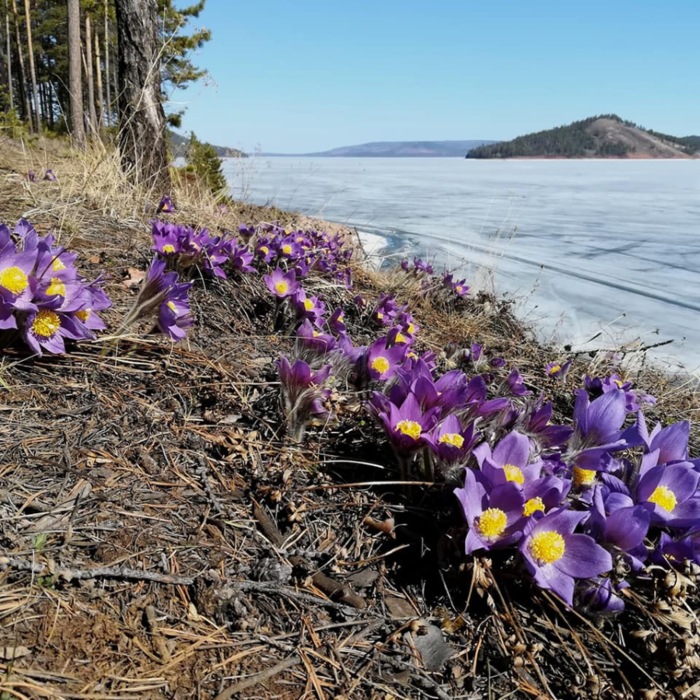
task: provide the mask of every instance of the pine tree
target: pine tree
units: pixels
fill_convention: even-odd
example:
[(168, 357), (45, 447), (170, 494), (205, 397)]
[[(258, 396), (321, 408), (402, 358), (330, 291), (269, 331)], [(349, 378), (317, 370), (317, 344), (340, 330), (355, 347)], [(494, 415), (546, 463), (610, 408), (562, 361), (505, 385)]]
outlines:
[(80, 11), (79, 0), (68, 0), (68, 27), (69, 33), (68, 42), (69, 64), (70, 104), (72, 134), (75, 144), (80, 148), (84, 148), (85, 140), (82, 92), (82, 82), (80, 46)]

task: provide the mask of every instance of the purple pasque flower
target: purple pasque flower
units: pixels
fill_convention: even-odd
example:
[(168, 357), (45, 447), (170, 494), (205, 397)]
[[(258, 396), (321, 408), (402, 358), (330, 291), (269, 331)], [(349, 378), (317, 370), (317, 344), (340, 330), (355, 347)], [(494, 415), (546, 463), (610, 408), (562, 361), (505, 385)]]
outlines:
[(698, 494), (698, 485), (700, 481), (700, 473), (695, 470), (691, 462), (677, 462), (669, 465), (661, 465), (653, 467), (640, 476), (636, 489), (636, 502), (646, 507), (651, 513), (652, 522), (670, 527), (689, 528), (700, 526), (700, 498)]
[(680, 568), (690, 561), (700, 565), (700, 552), (698, 549), (697, 542), (690, 536), (683, 537), (679, 539), (675, 539), (665, 532), (661, 532), (659, 540), (652, 552), (651, 558), (654, 563), (662, 566)]
[(407, 259), (402, 259), (399, 264), (399, 268), (405, 272), (409, 272), (410, 268), (409, 267), (409, 260)]
[(232, 268), (242, 273), (253, 273), (257, 271), (252, 265), (254, 256), (245, 244), (241, 245), (233, 243), (230, 248), (229, 255), (229, 262)]
[(646, 454), (642, 457), (641, 471), (642, 475), (650, 468), (658, 465), (682, 461), (689, 461), (698, 466), (697, 460), (688, 460), (688, 445), (690, 434), (690, 421), (681, 421), (662, 428), (660, 422), (656, 424), (650, 434), (643, 414), (640, 410), (634, 429), (640, 440), (645, 446)]
[(314, 418), (325, 418), (329, 415), (323, 404), (330, 395), (330, 391), (324, 387), (331, 374), (331, 365), (325, 365), (316, 371), (312, 371), (310, 365), (302, 360), (296, 360), (292, 365), (285, 356), (281, 356), (278, 365), (281, 388), (281, 406), (293, 438), (300, 442), (307, 424)]
[(583, 606), (586, 611), (598, 615), (611, 615), (618, 614), (624, 611), (625, 607), (624, 599), (619, 595), (622, 590), (629, 588), (629, 582), (623, 581), (614, 586), (610, 578), (598, 577), (594, 579), (581, 581), (578, 585), (578, 592)]
[(651, 518), (650, 510), (641, 505), (635, 505), (632, 499), (627, 494), (620, 492), (612, 492), (606, 485), (598, 483), (593, 490), (592, 507), (590, 513), (589, 527), (592, 535), (601, 543), (605, 543), (625, 553), (632, 553), (634, 557), (640, 554), (640, 547), (642, 562), (646, 557), (646, 552), (643, 543), (649, 529)]
[(537, 518), (562, 505), (571, 488), (571, 481), (567, 479), (562, 479), (556, 476), (550, 475), (525, 482), (522, 487), (524, 503), (523, 508), (523, 516)]
[(344, 334), (346, 331), (346, 326), (344, 320), (344, 313), (342, 308), (338, 307), (333, 313), (328, 321), (328, 325), (333, 332), (340, 334)]
[(576, 486), (590, 486), (595, 480), (595, 472), (605, 469), (605, 462), (603, 458), (613, 452), (636, 445), (641, 441), (635, 428), (621, 430), (627, 415), (624, 392), (618, 390), (605, 393), (591, 402), (585, 390), (580, 390), (577, 395), (574, 411), (574, 431), (569, 443), (567, 458), (574, 468), (574, 482)]
[(465, 552), (469, 554), (480, 549), (488, 550), (502, 548), (515, 543), (522, 537), (525, 520), (523, 516), (523, 494), (513, 483), (490, 489), (481, 474), (468, 467), (465, 471), (465, 483), (463, 488), (457, 488), (454, 492), (460, 504), (469, 529), (465, 543)]
[(74, 316), (79, 323), (89, 331), (102, 330), (106, 327), (104, 321), (98, 316), (97, 312), (102, 311), (112, 306), (112, 302), (104, 291), (101, 286), (102, 280), (98, 278), (92, 284), (86, 285), (85, 289), (89, 298), (80, 310), (75, 311)]
[(547, 448), (558, 447), (566, 443), (570, 438), (573, 432), (572, 427), (551, 424), (553, 407), (551, 402), (544, 403), (544, 393), (532, 406), (529, 414), (525, 414), (526, 421), (523, 427), (523, 432), (543, 448)]
[(485, 477), (492, 486), (500, 486), (509, 482), (513, 482), (519, 486), (523, 486), (527, 482), (532, 482), (541, 476), (542, 463), (540, 459), (530, 463), (530, 441), (526, 436), (516, 432), (511, 432), (502, 439), (492, 451), (486, 441), (474, 449), (473, 453)]
[(45, 172), (43, 179), (47, 181), (56, 181), (56, 176), (51, 169), (47, 169)]
[(167, 223), (156, 220), (151, 220), (152, 234), (154, 242), (152, 249), (162, 256), (167, 257), (182, 253), (187, 249), (184, 243), (186, 236), (184, 228), (171, 223)]
[(156, 213), (171, 213), (175, 211), (175, 207), (171, 200), (170, 196), (164, 195), (161, 200), (157, 208)]
[(300, 284), (296, 279), (296, 274), (294, 270), (285, 272), (280, 268), (276, 268), (271, 275), (264, 275), (264, 281), (268, 288), (277, 298), (282, 299), (294, 295), (300, 288)]
[(292, 305), (296, 311), (299, 318), (306, 318), (316, 325), (320, 327), (322, 323), (325, 310), (325, 304), (319, 300), (318, 296), (308, 297), (304, 289), (300, 287), (290, 298)]
[(468, 457), (472, 448), (480, 438), (480, 434), (475, 432), (473, 423), (464, 429), (456, 415), (449, 415), (424, 438), (435, 455), (444, 463), (450, 465), (463, 464)]
[(557, 361), (548, 363), (545, 368), (546, 373), (548, 377), (557, 378), (561, 380), (565, 379), (573, 361), (570, 359), (567, 361), (562, 363)]
[(66, 350), (64, 340), (66, 338), (76, 340), (86, 339), (92, 335), (86, 332), (76, 321), (71, 314), (58, 312), (51, 309), (39, 308), (35, 311), (28, 311), (23, 324), (23, 338), (32, 351), (40, 355), (45, 351), (55, 354), (64, 354)]
[(466, 286), (466, 279), (458, 281), (453, 284), (453, 290), (457, 296), (462, 297), (467, 296), (470, 290), (470, 286)]
[[(0, 303), (7, 310), (30, 311), (36, 311), (37, 307), (33, 302), (33, 300), (37, 285), (33, 272), (36, 264), (37, 254), (37, 249), (18, 251), (10, 239), (0, 251)], [(9, 317), (3, 321), (0, 317), (0, 328), (17, 328), (14, 317)]]
[(551, 590), (570, 606), (573, 606), (574, 579), (584, 579), (593, 578), (612, 570), (612, 558), (609, 552), (595, 542), (589, 535), (574, 533), (575, 528), (587, 517), (587, 512), (575, 512), (563, 507), (549, 513), (538, 519), (530, 518), (525, 526), (524, 535), (520, 543), (520, 551), (524, 558), (527, 567), (540, 588)]
[(644, 392), (632, 390), (632, 382), (623, 380), (619, 374), (615, 373), (606, 378), (596, 377), (592, 378), (587, 374), (584, 379), (584, 386), (592, 396), (598, 396), (608, 392), (620, 390), (624, 392), (626, 401), (626, 408), (628, 412), (638, 411), (641, 403), (655, 404), (656, 400), (654, 396), (649, 395)]
[(297, 330), (297, 341), (302, 348), (307, 348), (319, 354), (324, 354), (334, 349), (336, 345), (336, 339), (331, 335), (317, 330), (308, 318), (305, 318)]
[(256, 234), (257, 230), (254, 225), (247, 225), (241, 224), (239, 227), (239, 235), (246, 245), (255, 234)]
[(276, 249), (270, 241), (269, 239), (263, 239), (258, 242), (256, 249), (256, 255), (269, 265), (276, 256)]
[(35, 171), (29, 171), (27, 176), (30, 182), (37, 182), (37, 179)]
[(507, 379), (507, 383), (511, 393), (514, 397), (519, 397), (532, 394), (532, 392), (525, 387), (523, 378), (517, 369), (514, 369), (509, 375)]
[(378, 381), (385, 381), (393, 377), (399, 364), (403, 361), (406, 353), (406, 349), (404, 345), (395, 345), (391, 347), (387, 347), (388, 337), (381, 337), (371, 345), (367, 353), (367, 370), (371, 379)]
[[(181, 337), (181, 333), (173, 328), (181, 329), (191, 325), (187, 316), (180, 313), (183, 309), (183, 300), (192, 283), (182, 284), (178, 282), (178, 272), (166, 272), (166, 261), (155, 257), (152, 262), (142, 283), (133, 306), (127, 314), (117, 334), (124, 331), (139, 320), (157, 316), (159, 325), (163, 323), (161, 330), (174, 339)], [(175, 308), (167, 307), (173, 315), (167, 315), (161, 306), (171, 300)]]
[(304, 251), (296, 241), (294, 236), (287, 236), (279, 241), (277, 249), (278, 255), (282, 258), (294, 260), (304, 255)]
[(372, 401), (376, 414), (384, 426), (387, 435), (392, 445), (398, 454), (408, 455), (413, 453), (424, 446), (426, 435), (434, 426), (438, 419), (440, 409), (434, 408), (426, 412), (422, 411), (414, 394), (410, 393), (399, 407), (382, 395), (375, 392)]
[(378, 302), (372, 314), (372, 318), (384, 325), (391, 325), (398, 312), (399, 307), (392, 295), (386, 295), (382, 293)]
[(188, 292), (192, 285), (191, 283), (181, 283), (173, 285), (159, 306), (157, 320), (157, 325), (161, 332), (176, 342), (186, 338), (186, 329), (194, 324), (188, 300)]

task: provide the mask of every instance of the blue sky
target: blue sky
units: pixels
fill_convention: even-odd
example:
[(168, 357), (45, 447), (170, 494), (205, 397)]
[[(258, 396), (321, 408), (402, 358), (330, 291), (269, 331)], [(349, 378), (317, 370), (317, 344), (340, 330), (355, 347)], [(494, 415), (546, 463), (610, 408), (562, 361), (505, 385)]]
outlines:
[(197, 23), (212, 29), (213, 39), (194, 57), (197, 64), (208, 69), (212, 78), (173, 96), (174, 101), (188, 107), (182, 127), (215, 144), (269, 152), (306, 152), (371, 141), (390, 140), (503, 139), (611, 111), (650, 128), (677, 135), (700, 134), (700, 0), (479, 0), (354, 0), (347, 2), (311, 0), (209, 0)]

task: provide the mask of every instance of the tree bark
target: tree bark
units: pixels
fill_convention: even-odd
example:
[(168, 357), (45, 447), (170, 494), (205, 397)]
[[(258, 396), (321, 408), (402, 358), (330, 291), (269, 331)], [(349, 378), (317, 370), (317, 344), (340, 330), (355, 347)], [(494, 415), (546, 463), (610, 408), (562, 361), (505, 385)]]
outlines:
[(84, 116), (83, 111), (81, 59), (80, 34), (80, 11), (79, 0), (68, 0), (68, 25), (69, 35), (68, 39), (69, 61), (69, 78), (70, 104), (72, 135), (75, 145), (80, 148), (85, 148)]
[(104, 60), (105, 70), (106, 98), (105, 110), (106, 112), (106, 122), (107, 126), (111, 126), (111, 107), (112, 103), (111, 98), (110, 61), (109, 46), (109, 31), (108, 8), (108, 0), (104, 0), (104, 30), (105, 52), (105, 56)]
[(24, 118), (31, 123), (31, 110), (27, 88), (26, 76), (24, 62), (19, 24), (19, 19), (16, 0), (12, 0), (13, 17), (15, 26), (16, 43), (16, 47), (20, 72), (20, 76), (19, 83), (21, 99), (24, 111)]
[(87, 79), (87, 99), (88, 103), (89, 131), (91, 138), (97, 134), (97, 120), (95, 106), (95, 95), (93, 65), (92, 57), (93, 53), (91, 23), (89, 15), (86, 12), (85, 17), (85, 63)]
[(96, 99), (98, 108), (97, 121), (99, 131), (102, 132), (104, 125), (104, 107), (103, 92), (102, 69), (100, 51), (100, 43), (98, 33), (95, 31), (94, 42), (94, 53), (96, 84)]
[(12, 60), (11, 45), (10, 30), (9, 15), (7, 3), (7, 0), (5, 0), (5, 26), (6, 32), (7, 54), (6, 58), (7, 64), (7, 75), (10, 107), (13, 111), (14, 108), (14, 92), (12, 72)]
[(24, 0), (28, 50), (30, 70), (34, 107), (34, 121), (35, 129), (38, 134), (41, 130), (41, 127), (38, 89), (37, 85), (33, 46), (32, 38), (31, 19), (29, 0)]
[(164, 111), (161, 99), (157, 6), (155, 0), (116, 0), (117, 33), (118, 37), (119, 141), (123, 168), (134, 181), (167, 193), (171, 184), (168, 166)]

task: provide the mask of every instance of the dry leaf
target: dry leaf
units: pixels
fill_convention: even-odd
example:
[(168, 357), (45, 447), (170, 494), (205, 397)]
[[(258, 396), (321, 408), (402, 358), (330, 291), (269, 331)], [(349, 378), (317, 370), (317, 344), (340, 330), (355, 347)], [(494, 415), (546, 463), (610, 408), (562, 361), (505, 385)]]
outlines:
[(130, 288), (139, 285), (143, 281), (146, 276), (146, 272), (133, 268), (128, 268), (129, 278), (123, 281), (122, 283), (125, 287)]

